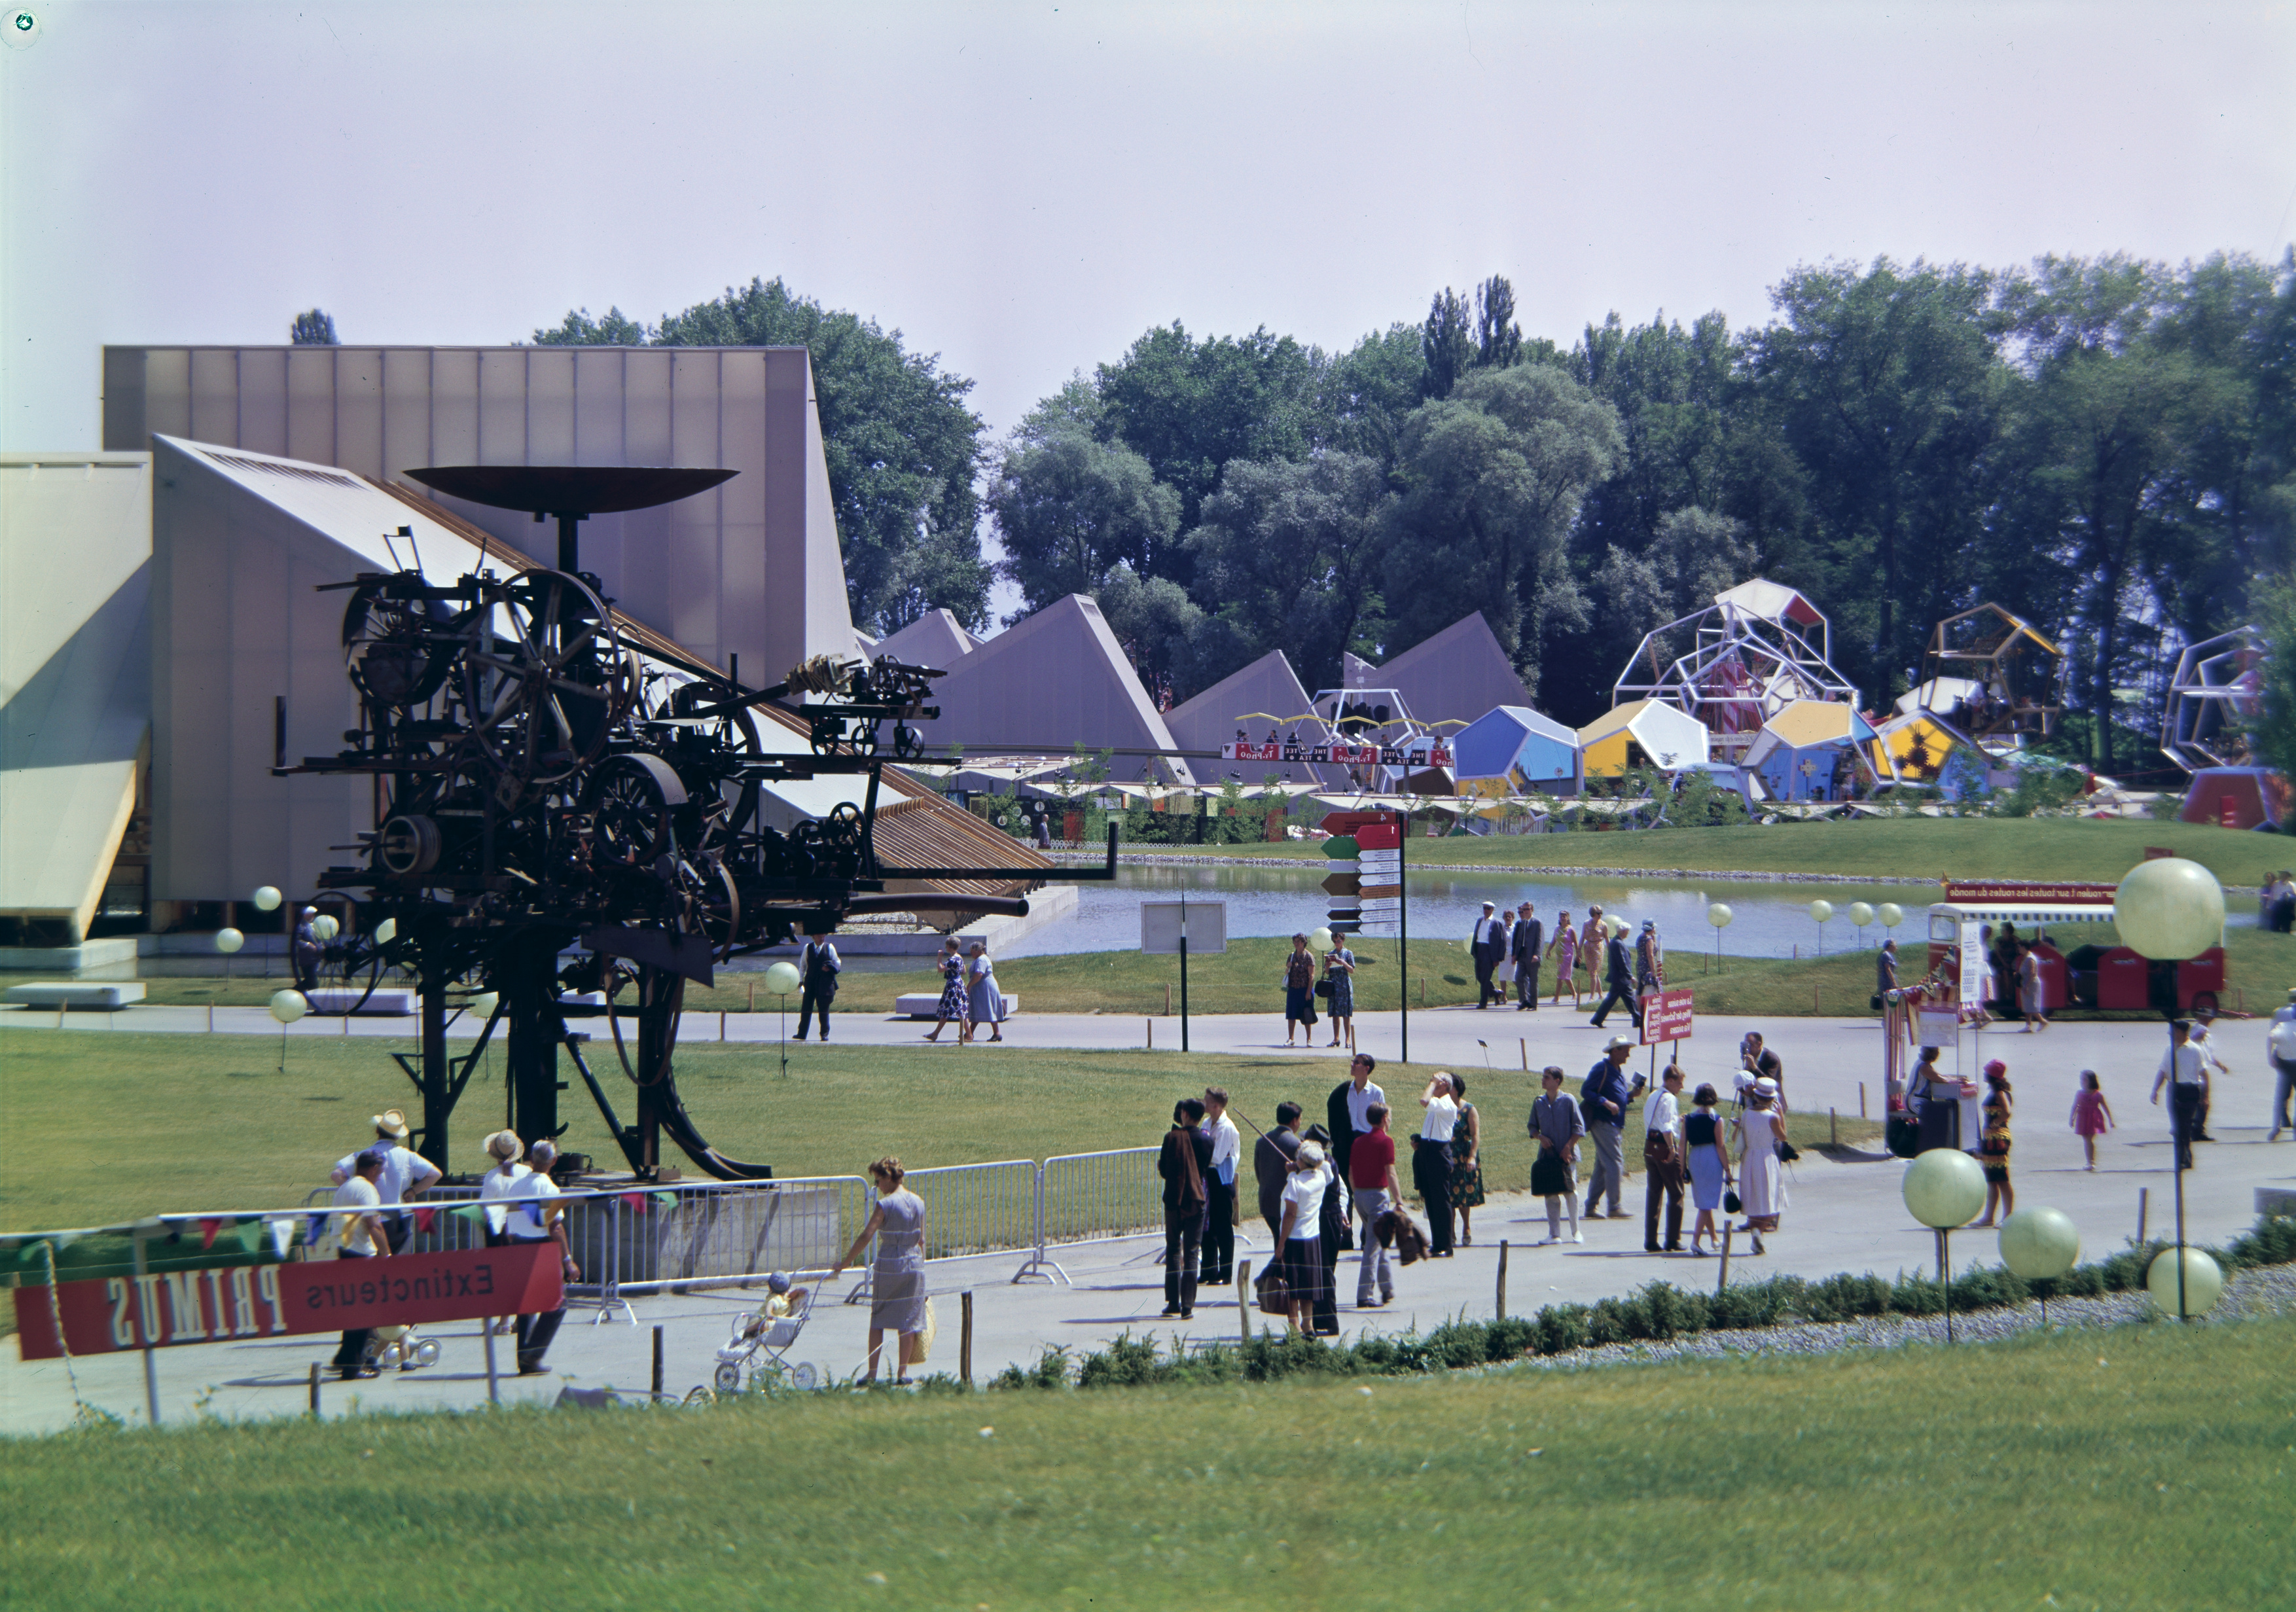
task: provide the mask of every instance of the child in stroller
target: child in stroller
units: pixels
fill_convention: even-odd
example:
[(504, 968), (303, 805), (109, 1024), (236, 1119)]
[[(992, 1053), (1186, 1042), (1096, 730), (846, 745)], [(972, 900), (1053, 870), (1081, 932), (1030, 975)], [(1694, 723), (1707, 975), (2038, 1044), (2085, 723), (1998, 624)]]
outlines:
[(813, 1289), (793, 1286), (791, 1276), (775, 1271), (767, 1277), (769, 1296), (761, 1310), (736, 1315), (728, 1343), (718, 1351), (714, 1384), (718, 1393), (734, 1393), (742, 1387), (743, 1366), (750, 1367), (750, 1387), (758, 1387), (760, 1378), (784, 1380), (790, 1386), (807, 1390), (818, 1387), (821, 1374), (813, 1362), (789, 1362), (785, 1353), (795, 1345), (812, 1308)]

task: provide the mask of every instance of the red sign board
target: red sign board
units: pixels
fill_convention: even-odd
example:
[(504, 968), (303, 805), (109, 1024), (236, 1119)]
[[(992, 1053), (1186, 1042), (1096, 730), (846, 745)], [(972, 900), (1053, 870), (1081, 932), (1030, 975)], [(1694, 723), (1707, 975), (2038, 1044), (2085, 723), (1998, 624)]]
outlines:
[(1640, 1043), (1646, 1046), (1691, 1038), (1693, 1031), (1693, 991), (1689, 986), (1647, 994), (1641, 999), (1644, 1013)]
[(1357, 827), (1353, 833), (1362, 851), (1399, 850), (1402, 841), (1400, 826), (1391, 819), (1384, 819)]
[(1984, 903), (2035, 905), (2082, 905), (2112, 904), (2117, 898), (2117, 887), (2110, 884), (1990, 880), (1967, 881), (1945, 880), (1945, 901), (1951, 904)]
[(451, 1252), (201, 1269), (61, 1283), (52, 1291), (47, 1286), (19, 1285), (15, 1296), (21, 1359), (58, 1358), (54, 1316), (61, 1312), (65, 1338), (75, 1355), (290, 1334), (328, 1332), (555, 1310), (563, 1304), (560, 1247), (553, 1240)]

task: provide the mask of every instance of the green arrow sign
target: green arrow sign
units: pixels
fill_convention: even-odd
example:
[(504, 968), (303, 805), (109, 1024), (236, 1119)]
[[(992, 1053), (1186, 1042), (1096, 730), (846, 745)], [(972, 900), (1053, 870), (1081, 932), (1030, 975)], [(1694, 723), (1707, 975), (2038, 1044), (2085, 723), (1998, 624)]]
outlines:
[(1324, 840), (1321, 847), (1323, 854), (1329, 858), (1354, 858), (1359, 854), (1359, 843), (1350, 835), (1337, 835)]

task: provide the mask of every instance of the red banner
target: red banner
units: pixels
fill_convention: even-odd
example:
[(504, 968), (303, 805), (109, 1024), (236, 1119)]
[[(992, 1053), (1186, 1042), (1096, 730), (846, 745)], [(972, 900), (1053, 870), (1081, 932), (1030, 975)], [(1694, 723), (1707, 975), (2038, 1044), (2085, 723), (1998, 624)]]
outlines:
[(553, 1240), (452, 1252), (166, 1272), (147, 1276), (63, 1282), (55, 1288), (53, 1311), (49, 1287), (20, 1285), (15, 1293), (20, 1356), (26, 1360), (60, 1357), (53, 1317), (60, 1310), (71, 1354), (80, 1355), (278, 1335), (334, 1331), (552, 1311), (563, 1304), (560, 1247)]
[(1693, 991), (1688, 986), (1646, 994), (1641, 998), (1644, 1013), (1640, 1043), (1646, 1046), (1691, 1038), (1693, 1030)]

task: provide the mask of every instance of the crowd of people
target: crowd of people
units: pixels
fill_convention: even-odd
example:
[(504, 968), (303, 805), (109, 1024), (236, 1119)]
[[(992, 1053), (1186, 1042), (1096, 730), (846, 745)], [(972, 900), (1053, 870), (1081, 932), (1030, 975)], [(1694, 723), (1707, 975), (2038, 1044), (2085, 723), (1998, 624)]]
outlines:
[(1642, 996), (1665, 988), (1664, 950), (1655, 921), (1644, 921), (1630, 948), (1626, 937), (1629, 926), (1590, 905), (1583, 928), (1574, 927), (1570, 910), (1560, 912), (1551, 937), (1532, 902), (1523, 901), (1509, 915), (1487, 900), (1467, 939), (1478, 985), (1478, 1009), (1506, 1005), (1511, 985), (1518, 1011), (1539, 1011), (1542, 972), (1550, 963), (1554, 970), (1551, 1006), (1558, 1008), (1567, 989), (1573, 1007), (1583, 1006), (1578, 972), (1584, 968), (1587, 992), (1600, 998), (1592, 1022), (1602, 1027), (1612, 1009), (1623, 1006), (1639, 1028), (1643, 1019)]

